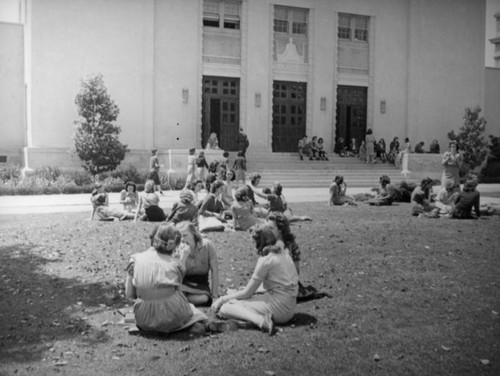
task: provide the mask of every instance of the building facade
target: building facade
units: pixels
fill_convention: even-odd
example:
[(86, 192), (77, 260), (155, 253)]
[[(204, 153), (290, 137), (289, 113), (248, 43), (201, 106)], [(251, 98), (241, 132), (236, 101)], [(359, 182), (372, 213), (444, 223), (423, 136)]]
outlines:
[(423, 140), (428, 145), (435, 138), (444, 146), (449, 131), (461, 127), (464, 107), (479, 105), (484, 108), (485, 96), (484, 42), (485, 2), (481, 0), (108, 0), (26, 0), (21, 3), (22, 24), (0, 24), (0, 44), (9, 51), (0, 56), (0, 69), (8, 84), (0, 89), (2, 130), (0, 150), (13, 160), (25, 158), (31, 168), (46, 165), (74, 167), (79, 163), (68, 151), (73, 145), (74, 121), (78, 119), (74, 102), (81, 80), (93, 74), (102, 74), (110, 95), (121, 109), (117, 122), (122, 128), (120, 139), (132, 149), (127, 157), (130, 163), (145, 163), (153, 147), (183, 158), (187, 149), (204, 147), (210, 133), (216, 132), (222, 149), (235, 151), (238, 128), (243, 128), (250, 140), (250, 153), (294, 152), (299, 138), (305, 135), (323, 137), (328, 152), (332, 150), (337, 137), (363, 139), (368, 127), (388, 142), (394, 137), (409, 137), (413, 144)]

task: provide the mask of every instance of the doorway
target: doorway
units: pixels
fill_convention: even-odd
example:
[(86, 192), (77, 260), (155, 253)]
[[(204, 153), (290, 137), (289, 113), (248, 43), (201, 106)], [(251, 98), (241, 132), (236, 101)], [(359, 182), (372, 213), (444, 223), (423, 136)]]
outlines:
[(336, 141), (340, 137), (344, 138), (345, 146), (349, 147), (351, 138), (355, 138), (358, 146), (365, 138), (367, 125), (366, 123), (367, 101), (367, 87), (347, 86), (338, 86), (337, 88), (337, 102), (336, 125), (335, 136), (336, 134)]
[(303, 82), (273, 81), (273, 100), (272, 135), (272, 152), (296, 152), (299, 139), (303, 137), (306, 133), (306, 92), (307, 84)]
[(239, 131), (239, 78), (235, 78), (208, 76), (203, 76), (202, 117), (202, 148), (206, 148), (206, 143), (211, 133), (216, 133), (219, 141), (219, 147), (224, 150), (229, 151), (235, 151), (239, 150), (236, 141)]

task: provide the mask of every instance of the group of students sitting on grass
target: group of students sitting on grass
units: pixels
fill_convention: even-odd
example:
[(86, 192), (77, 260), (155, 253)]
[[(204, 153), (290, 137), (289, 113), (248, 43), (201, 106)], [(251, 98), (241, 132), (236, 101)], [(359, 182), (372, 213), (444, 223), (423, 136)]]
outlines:
[(360, 201), (375, 206), (388, 206), (395, 202), (407, 202), (412, 204), (411, 214), (418, 217), (439, 218), (473, 219), (479, 218), (483, 215), (491, 215), (500, 214), (500, 206), (492, 204), (480, 205), (480, 194), (477, 190), (478, 180), (477, 176), (471, 174), (466, 180), (462, 189), (451, 181), (446, 181), (435, 194), (433, 189), (440, 183), (428, 177), (423, 179), (419, 185), (409, 184), (404, 181), (398, 184), (392, 184), (388, 175), (382, 175), (379, 180), (380, 186), (371, 190), (375, 194), (364, 193), (353, 195), (347, 195), (347, 185), (341, 175), (335, 177), (330, 187), (330, 195), (329, 206), (350, 205), (356, 206)]
[[(113, 220), (117, 221), (129, 219), (156, 222), (169, 222), (174, 224), (184, 221), (190, 221), (203, 232), (208, 231), (240, 230), (245, 231), (258, 224), (272, 212), (283, 213), (291, 222), (312, 220), (307, 216), (297, 216), (291, 210), (283, 193), (283, 188), (279, 182), (275, 182), (271, 188), (264, 188), (261, 192), (259, 187), (261, 175), (257, 173), (251, 174), (250, 179), (246, 184), (240, 187), (233, 186), (235, 175), (232, 170), (221, 169), (214, 180), (208, 178), (205, 182), (198, 180), (189, 185), (180, 192), (178, 199), (167, 214), (160, 206), (160, 197), (154, 188), (154, 182), (150, 180), (146, 181), (143, 193), (139, 194), (136, 185), (130, 182), (126, 183), (125, 188), (120, 194), (120, 203), (124, 206), (120, 209), (109, 207), (109, 197), (102, 184), (96, 184), (96, 188), (91, 194), (92, 210), (91, 219), (97, 216), (101, 220)], [(200, 193), (205, 189), (206, 193), (203, 198), (199, 198)], [(259, 197), (266, 202), (258, 202), (255, 197)]]

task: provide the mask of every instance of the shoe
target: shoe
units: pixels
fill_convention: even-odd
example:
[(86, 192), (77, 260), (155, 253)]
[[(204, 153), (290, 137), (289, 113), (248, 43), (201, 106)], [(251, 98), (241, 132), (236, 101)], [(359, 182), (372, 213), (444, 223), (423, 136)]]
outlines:
[(300, 160), (303, 160), (303, 156), (300, 156)]
[(201, 322), (195, 322), (189, 329), (189, 333), (195, 335), (204, 335), (206, 331), (206, 325)]
[(262, 327), (261, 326), (262, 331), (266, 332), (270, 336), (274, 335), (275, 327), (273, 319), (272, 314), (266, 314), (264, 317), (264, 321)]

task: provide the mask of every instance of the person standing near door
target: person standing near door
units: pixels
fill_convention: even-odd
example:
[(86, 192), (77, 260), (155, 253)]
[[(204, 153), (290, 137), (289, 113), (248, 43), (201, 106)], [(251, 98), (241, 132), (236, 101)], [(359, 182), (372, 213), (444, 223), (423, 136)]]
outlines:
[(242, 153), (243, 154), (242, 156), (246, 158), (246, 150), (247, 150), (249, 146), (249, 142), (248, 137), (245, 132), (244, 134), (243, 128), (240, 127), (239, 129), (239, 133), (236, 141), (239, 149)]
[(366, 145), (366, 158), (367, 164), (371, 164), (374, 163), (376, 155), (375, 154), (375, 144), (376, 140), (371, 129), (368, 129), (366, 133), (365, 141)]

